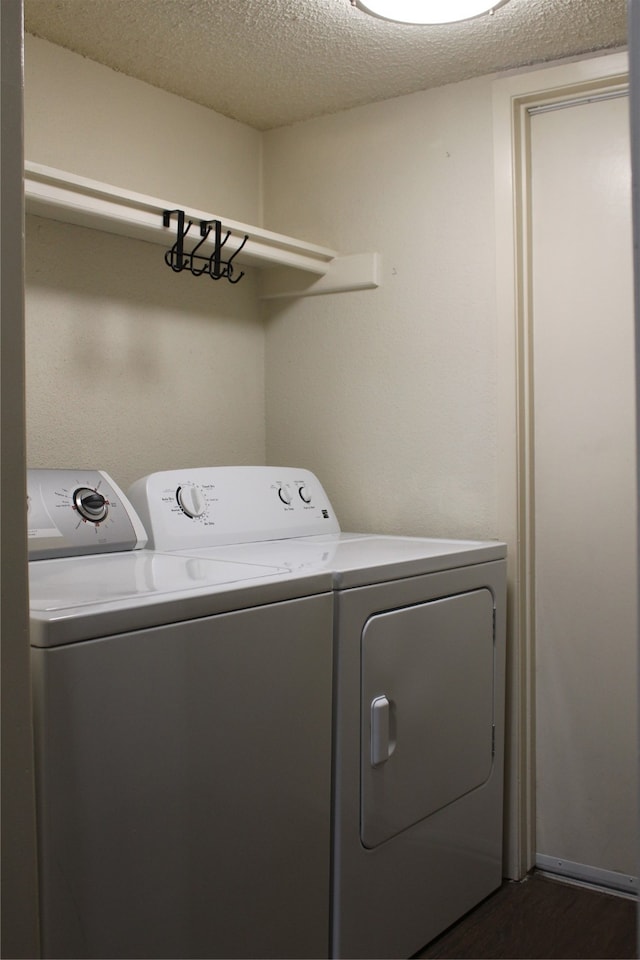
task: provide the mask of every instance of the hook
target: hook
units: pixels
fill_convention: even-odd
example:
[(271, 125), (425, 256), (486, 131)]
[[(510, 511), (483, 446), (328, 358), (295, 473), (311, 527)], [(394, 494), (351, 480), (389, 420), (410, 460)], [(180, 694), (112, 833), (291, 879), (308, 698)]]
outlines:
[[(201, 239), (192, 250), (190, 256), (191, 263), (190, 268), (192, 275), (199, 276), (210, 271), (208, 259), (201, 256), (196, 256), (197, 251), (207, 239), (211, 231), (211, 227), (207, 225), (210, 223), (216, 224), (216, 221), (200, 221), (200, 229)], [(199, 269), (194, 266), (194, 259), (203, 262), (204, 266)]]
[(176, 242), (169, 251), (165, 252), (165, 262), (176, 272), (180, 272), (189, 265), (189, 255), (184, 255), (184, 246), (183, 242), (192, 225), (192, 221), (188, 222), (186, 229), (184, 228), (185, 214), (182, 210), (163, 211), (163, 226), (170, 227), (171, 214), (177, 214), (177, 219)]
[[(163, 225), (169, 228), (172, 214), (177, 214), (176, 242), (165, 254), (164, 260), (176, 273), (188, 268), (194, 276), (208, 275), (215, 280), (225, 277), (232, 283), (236, 283), (245, 275), (243, 271), (234, 279), (233, 261), (249, 238), (246, 234), (241, 244), (225, 262), (220, 253), (232, 234), (228, 229), (223, 239), (222, 234), (222, 225), (220, 220), (200, 220), (200, 239), (190, 252), (184, 251), (184, 239), (193, 224), (190, 220), (185, 228), (185, 213), (181, 210), (164, 210), (163, 215)], [(213, 251), (209, 257), (199, 254), (198, 251), (209, 237), (213, 230)]]
[(237, 278), (233, 280), (233, 273), (234, 269), (233, 265), (233, 261), (243, 248), (248, 240), (250, 238), (246, 234), (241, 244), (229, 258), (227, 262), (225, 270), (223, 274), (227, 278), (229, 282), (235, 284), (244, 276), (244, 271), (241, 271)]
[[(228, 238), (229, 234), (228, 231), (224, 241), (221, 241), (221, 222), (218, 220), (201, 221), (201, 233), (208, 237), (212, 230), (214, 231), (214, 248), (212, 254), (207, 260), (202, 272), (206, 272), (214, 279), (219, 279), (221, 272), (221, 263), (220, 250)], [(209, 224), (213, 224), (212, 228)]]

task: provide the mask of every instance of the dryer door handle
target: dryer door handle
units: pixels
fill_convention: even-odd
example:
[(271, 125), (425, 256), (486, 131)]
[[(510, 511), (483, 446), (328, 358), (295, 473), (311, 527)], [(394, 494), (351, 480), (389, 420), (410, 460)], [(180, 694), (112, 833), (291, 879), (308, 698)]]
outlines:
[(389, 759), (396, 747), (395, 730), (395, 704), (383, 695), (374, 698), (371, 703), (370, 711), (371, 729), (370, 751), (371, 765), (375, 767), (381, 765)]

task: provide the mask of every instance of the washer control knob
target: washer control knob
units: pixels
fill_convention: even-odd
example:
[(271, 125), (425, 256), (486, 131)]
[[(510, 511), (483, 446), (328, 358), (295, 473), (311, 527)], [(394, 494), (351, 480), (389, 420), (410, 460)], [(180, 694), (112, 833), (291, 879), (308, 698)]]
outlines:
[(301, 499), (305, 504), (310, 504), (312, 500), (312, 496), (307, 487), (303, 484), (298, 488), (298, 492)]
[(290, 490), (286, 487), (282, 486), (278, 488), (278, 495), (281, 501), (287, 506), (291, 504), (292, 498)]
[(95, 523), (99, 523), (106, 519), (108, 512), (108, 502), (102, 494), (95, 490), (87, 487), (81, 487), (76, 489), (73, 495), (73, 505), (84, 520), (88, 520)]
[(184, 513), (191, 518), (197, 518), (203, 515), (206, 509), (206, 501), (199, 487), (190, 485), (179, 487), (176, 492), (176, 495), (178, 503)]

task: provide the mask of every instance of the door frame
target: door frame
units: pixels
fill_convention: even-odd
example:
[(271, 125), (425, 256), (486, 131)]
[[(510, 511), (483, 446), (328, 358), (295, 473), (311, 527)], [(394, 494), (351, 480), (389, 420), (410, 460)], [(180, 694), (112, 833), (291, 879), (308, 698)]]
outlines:
[(497, 405), (497, 512), (499, 537), (508, 544), (507, 689), (506, 698), (504, 876), (521, 880), (535, 864), (535, 803), (534, 544), (532, 320), (530, 153), (530, 108), (562, 102), (619, 93), (629, 88), (627, 52), (619, 52), (503, 76), (493, 82), (494, 173), (496, 232)]

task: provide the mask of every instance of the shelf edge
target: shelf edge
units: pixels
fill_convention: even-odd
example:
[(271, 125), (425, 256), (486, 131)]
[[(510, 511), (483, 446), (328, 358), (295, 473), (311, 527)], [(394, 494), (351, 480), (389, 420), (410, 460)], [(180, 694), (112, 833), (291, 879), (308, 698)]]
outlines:
[[(176, 209), (179, 205), (106, 184), (33, 162), (26, 161), (24, 183), (26, 213), (162, 245), (166, 248), (171, 247), (173, 233), (162, 225), (162, 212), (166, 209)], [(184, 208), (187, 218), (194, 221), (220, 219), (223, 231), (232, 230), (231, 242), (236, 239), (240, 242), (246, 233), (250, 238), (237, 259), (239, 263), (261, 267), (287, 267), (323, 276), (337, 256), (336, 251), (191, 208)]]

